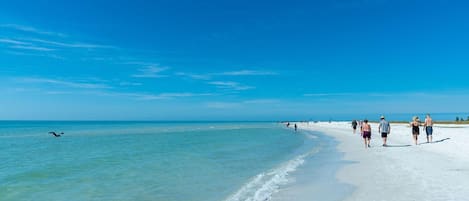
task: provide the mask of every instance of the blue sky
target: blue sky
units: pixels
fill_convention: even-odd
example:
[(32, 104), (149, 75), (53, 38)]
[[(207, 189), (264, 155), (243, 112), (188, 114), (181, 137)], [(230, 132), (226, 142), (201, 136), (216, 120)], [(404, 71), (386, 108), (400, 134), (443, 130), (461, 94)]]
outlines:
[(0, 90), (2, 94), (0, 101), (0, 119), (117, 120), (250, 120), (321, 119), (332, 117), (361, 116), (368, 114), (468, 112), (469, 84), (468, 80), (469, 26), (468, 3), (461, 1), (405, 1), (369, 0), (273, 1), (139, 1), (84, 1), (75, 2), (63, 1), (0, 1)]

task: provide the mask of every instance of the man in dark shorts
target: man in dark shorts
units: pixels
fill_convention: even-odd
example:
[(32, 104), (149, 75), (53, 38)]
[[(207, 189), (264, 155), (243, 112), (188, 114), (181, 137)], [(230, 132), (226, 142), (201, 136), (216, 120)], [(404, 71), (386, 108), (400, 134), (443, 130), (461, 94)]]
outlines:
[(357, 126), (358, 124), (356, 120), (353, 120), (352, 122), (353, 134), (357, 133), (356, 132)]
[(381, 116), (381, 120), (379, 126), (379, 133), (381, 133), (381, 136), (383, 140), (383, 146), (387, 146), (387, 137), (389, 133), (390, 135), (391, 128), (389, 122), (386, 121), (384, 116)]
[(371, 135), (371, 127), (369, 123), (368, 125), (368, 120), (365, 119), (363, 124), (362, 125), (361, 129), (363, 140), (364, 138), (365, 147), (368, 148), (370, 147)]

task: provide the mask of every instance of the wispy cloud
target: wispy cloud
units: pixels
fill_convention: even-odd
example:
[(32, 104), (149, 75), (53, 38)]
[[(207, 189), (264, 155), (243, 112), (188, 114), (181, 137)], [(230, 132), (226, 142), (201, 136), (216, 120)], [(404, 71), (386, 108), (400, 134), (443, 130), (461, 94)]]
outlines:
[(166, 97), (186, 97), (203, 96), (211, 96), (215, 94), (209, 93), (162, 93), (160, 94), (159, 95), (159, 96)]
[(19, 31), (33, 33), (37, 34), (53, 36), (66, 37), (67, 35), (62, 33), (47, 31), (41, 30), (33, 27), (16, 24), (1, 24), (0, 27), (5, 28), (11, 29)]
[(17, 40), (10, 39), (4, 38), (0, 38), (0, 43), (8, 44), (19, 45), (29, 45), (32, 43), (29, 43)]
[(178, 76), (188, 77), (192, 79), (199, 80), (207, 80), (211, 79), (211, 75), (209, 74), (195, 74), (189, 73), (178, 72), (178, 73), (174, 74)]
[(80, 92), (82, 93), (90, 95), (105, 96), (120, 97), (124, 97), (131, 98), (137, 100), (148, 100), (146, 101), (155, 100), (168, 100), (178, 98), (186, 98), (204, 96), (211, 96), (215, 94), (209, 93), (191, 93), (187, 92), (177, 93), (162, 93), (158, 94), (148, 93), (129, 93), (125, 92), (107, 91), (83, 91), (85, 92)]
[(242, 104), (238, 102), (209, 102), (205, 104), (207, 106), (205, 107), (216, 109), (225, 109), (238, 108), (242, 106)]
[(133, 82), (120, 82), (119, 85), (122, 86), (141, 86), (142, 84), (143, 83)]
[(428, 93), (422, 92), (390, 92), (384, 93), (371, 92), (367, 93), (359, 92), (343, 92), (341, 93), (313, 93), (303, 94), (303, 96), (308, 97), (354, 97), (358, 96), (363, 97), (384, 97), (403, 96), (422, 96), (429, 95)]
[(209, 80), (216, 76), (252, 76), (271, 75), (277, 75), (278, 73), (270, 71), (247, 70), (240, 70), (238, 71), (232, 71), (213, 73), (198, 74), (192, 73), (179, 72), (175, 75), (191, 78), (197, 80)]
[(158, 63), (143, 61), (125, 61), (127, 62), (122, 62), (118, 64), (132, 65), (147, 66), (154, 66), (159, 65)]
[[(186, 98), (208, 96), (214, 96), (217, 94), (211, 93), (204, 93), (182, 92), (151, 93), (141, 92), (118, 92), (119, 88), (115, 88), (110, 86), (98, 83), (87, 82), (67, 81), (54, 79), (40, 78), (35, 78), (25, 77), (23, 78), (15, 78), (16, 81), (29, 84), (32, 83), (47, 84), (47, 87), (34, 86), (37, 92), (41, 92), (48, 95), (89, 95), (102, 96), (121, 97), (125, 97), (137, 100), (166, 100), (180, 98)], [(21, 87), (20, 90), (16, 90), (16, 92), (28, 92), (30, 88)], [(60, 87), (54, 88), (48, 85), (55, 85)], [(32, 85), (27, 85), (30, 87)]]
[(235, 101), (228, 102), (218, 101), (205, 103), (206, 107), (210, 108), (219, 109), (225, 109), (238, 108), (246, 106), (264, 104), (272, 104), (280, 102), (280, 100), (272, 99), (251, 99), (253, 100)]
[(11, 51), (7, 50), (9, 51), (2, 51), (8, 54), (14, 55), (27, 56), (43, 57), (47, 57), (57, 59), (65, 59), (64, 57), (58, 56), (59, 55), (44, 52), (40, 53), (34, 53), (18, 51)]
[(244, 103), (247, 104), (269, 104), (276, 103), (280, 102), (280, 100), (274, 99), (254, 99), (250, 100), (246, 100), (242, 102)]
[(161, 75), (160, 73), (169, 69), (169, 67), (163, 67), (156, 65), (150, 65), (152, 66), (148, 66), (138, 69), (139, 73), (137, 74), (132, 75), (132, 77), (143, 78), (156, 78), (167, 77), (167, 75)]
[(68, 91), (47, 91), (44, 93), (51, 95), (61, 95), (68, 94), (72, 94), (72, 92)]
[(102, 89), (111, 88), (110, 86), (98, 83), (84, 82), (69, 81), (53, 79), (41, 78), (18, 78), (20, 79), (16, 79), (21, 82), (32, 83), (52, 84), (54, 85), (68, 87), (84, 89)]
[(309, 94), (305, 94), (302, 96), (311, 97), (318, 97), (335, 96), (346, 96), (353, 95), (353, 93), (307, 93)]
[(66, 42), (60, 42), (56, 41), (48, 40), (34, 38), (30, 38), (28, 39), (24, 39), (24, 40), (33, 42), (45, 44), (58, 47), (73, 48), (86, 48), (90, 49), (97, 48), (115, 48), (117, 47), (107, 45), (93, 44), (89, 43), (73, 42), (70, 43)]
[(245, 90), (254, 89), (255, 87), (243, 85), (237, 82), (227, 81), (212, 81), (214, 82), (209, 82), (207, 83), (215, 86), (218, 88), (222, 89), (226, 89), (240, 91)]
[(218, 75), (235, 76), (247, 76), (264, 75), (277, 75), (277, 73), (269, 71), (265, 71), (247, 70), (241, 70), (239, 71), (231, 71), (219, 73), (216, 74)]
[(48, 48), (44, 47), (33, 46), (17, 45), (13, 45), (15, 46), (10, 46), (10, 48), (17, 49), (29, 50), (40, 51), (46, 51), (46, 52), (50, 51), (54, 51), (55, 49)]
[(134, 94), (138, 99), (149, 100), (170, 99), (175, 98), (193, 97), (202, 96), (211, 96), (215, 94), (209, 93), (162, 93), (160, 94), (153, 95), (151, 94)]

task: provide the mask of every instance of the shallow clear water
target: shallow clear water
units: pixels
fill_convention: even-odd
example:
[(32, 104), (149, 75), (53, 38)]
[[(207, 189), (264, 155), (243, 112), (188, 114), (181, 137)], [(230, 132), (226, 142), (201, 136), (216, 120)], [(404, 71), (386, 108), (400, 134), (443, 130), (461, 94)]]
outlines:
[[(304, 162), (305, 158), (317, 153), (321, 139), (310, 135), (296, 133), (276, 123), (209, 123), (131, 122), (30, 122), (2, 121), (0, 125), (0, 185), (0, 200), (160, 200), (164, 201), (187, 200), (201, 201), (220, 200), (261, 200), (267, 198), (288, 179), (288, 175)], [(66, 132), (61, 138), (55, 138), (47, 133), (52, 130)]]

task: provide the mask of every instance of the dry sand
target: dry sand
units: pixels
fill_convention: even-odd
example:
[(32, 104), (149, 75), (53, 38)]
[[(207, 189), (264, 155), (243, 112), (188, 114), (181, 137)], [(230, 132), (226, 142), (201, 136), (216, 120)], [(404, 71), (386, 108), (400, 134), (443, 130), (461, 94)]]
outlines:
[(354, 192), (345, 200), (350, 201), (458, 201), (469, 200), (469, 126), (453, 125), (434, 125), (433, 143), (426, 143), (426, 134), (422, 129), (419, 138), (419, 145), (413, 145), (411, 129), (407, 124), (391, 124), (392, 130), (388, 140), (389, 147), (382, 147), (382, 140), (378, 132), (378, 124), (372, 124), (372, 144), (371, 148), (366, 149), (360, 135), (352, 133), (351, 124), (347, 122), (338, 122), (326, 123), (321, 122), (317, 123), (299, 123), (299, 128), (318, 131), (336, 138), (340, 142), (338, 150), (345, 153), (345, 160), (355, 162), (340, 169), (337, 175), (339, 181), (356, 186)]

